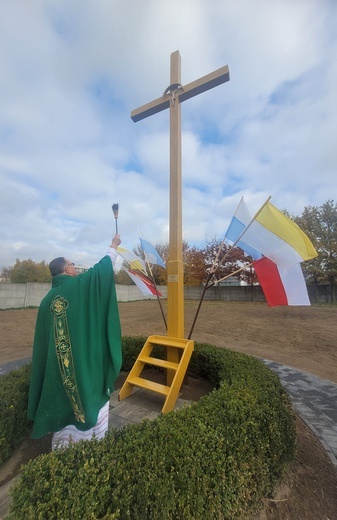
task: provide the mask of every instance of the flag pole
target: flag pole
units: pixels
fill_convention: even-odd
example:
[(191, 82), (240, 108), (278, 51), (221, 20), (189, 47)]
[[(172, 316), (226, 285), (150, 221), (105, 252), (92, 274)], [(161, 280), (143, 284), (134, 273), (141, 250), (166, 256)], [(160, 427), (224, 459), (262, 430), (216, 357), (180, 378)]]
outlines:
[[(262, 210), (267, 204), (271, 197), (270, 195), (267, 199), (255, 214), (254, 216), (247, 225), (244, 229), (239, 236), (228, 249), (227, 251), (220, 261), (217, 267), (217, 268), (221, 265), (228, 255), (232, 248), (234, 248), (239, 241), (240, 241), (242, 237), (245, 233), (250, 227), (256, 219)], [(242, 198), (240, 201), (241, 202)]]
[(230, 277), (235, 275), (236, 274), (253, 265), (254, 264), (250, 263), (233, 272), (214, 282), (207, 287), (207, 289), (221, 282)]
[(194, 329), (195, 324), (200, 310), (205, 294), (208, 287), (209, 282), (213, 275), (213, 272), (211, 271), (208, 276), (205, 284), (203, 290), (197, 309), (191, 328), (188, 337), (188, 339), (191, 339), (192, 333)]
[[(157, 298), (160, 308), (163, 319), (165, 325), (166, 331), (167, 329), (167, 323), (163, 309), (161, 301), (159, 296), (157, 287), (154, 276), (152, 272), (150, 264), (147, 258), (146, 252), (142, 248), (145, 258), (146, 264), (148, 267), (151, 277), (152, 280), (156, 290), (156, 294)], [(138, 227), (137, 228), (139, 238), (140, 240), (140, 233)]]
[(256, 213), (249, 223), (244, 229), (239, 236), (232, 245), (233, 248), (242, 237), (245, 233), (250, 227), (256, 219), (260, 213), (267, 204), (271, 198), (271, 196), (270, 195), (267, 199)]
[[(225, 236), (219, 248), (219, 250), (215, 260), (212, 266), (204, 287), (197, 309), (191, 328), (188, 338), (189, 339), (191, 338), (198, 315), (207, 289), (208, 289), (209, 285), (208, 285), (213, 275), (226, 258), (231, 250), (238, 242), (242, 237), (247, 230), (252, 224), (259, 214), (269, 201), (272, 197), (270, 195), (265, 202), (255, 214), (254, 216), (233, 244), (229, 248), (218, 264), (217, 265), (215, 270), (214, 268), (217, 260), (220, 254), (221, 249), (225, 241)], [(243, 196), (240, 201), (241, 202)]]
[(157, 298), (160, 308), (161, 312), (164, 322), (166, 330), (167, 330), (167, 322), (164, 313), (160, 298), (159, 296), (157, 287), (154, 276), (146, 255), (145, 251), (142, 252), (144, 252), (145, 260), (149, 270), (150, 274), (152, 280), (156, 290), (156, 294)]
[[(126, 261), (130, 268), (133, 269), (137, 269), (142, 272), (146, 275), (147, 275), (147, 273), (145, 269), (144, 271), (142, 265), (139, 261), (139, 265), (141, 265), (141, 269), (140, 267), (132, 267), (132, 262), (133, 264), (134, 260), (130, 260), (123, 255), (123, 253), (119, 252), (117, 247), (117, 251), (119, 255), (123, 258), (123, 261)], [(141, 260), (144, 260), (140, 257), (138, 257), (135, 253), (135, 256)]]

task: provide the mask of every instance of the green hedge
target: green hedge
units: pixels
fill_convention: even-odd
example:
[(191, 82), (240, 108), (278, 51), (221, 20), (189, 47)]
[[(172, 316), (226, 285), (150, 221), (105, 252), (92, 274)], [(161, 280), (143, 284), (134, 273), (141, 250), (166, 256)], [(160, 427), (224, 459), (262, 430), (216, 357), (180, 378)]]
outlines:
[[(111, 431), (103, 441), (80, 442), (65, 449), (43, 455), (30, 462), (23, 468), (18, 481), (11, 490), (13, 498), (10, 519), (129, 519), (136, 520), (147, 519), (217, 520), (249, 517), (250, 512), (258, 508), (263, 497), (271, 493), (287, 465), (293, 459), (295, 447), (295, 428), (289, 400), (276, 376), (258, 360), (238, 353), (204, 344), (197, 344), (189, 366), (189, 375), (210, 379), (216, 386), (215, 390), (191, 406), (159, 417), (154, 421), (144, 421), (139, 425)], [(130, 370), (146, 338), (123, 338), (124, 370)]]
[(30, 371), (30, 365), (14, 371), (4, 376), (0, 377), (0, 465), (4, 463), (12, 454), (21, 441), (30, 434), (32, 423), (27, 418), (28, 395)]
[[(32, 428), (32, 422), (27, 418), (27, 414), (29, 383), (31, 364), (28, 364), (20, 368), (0, 377), (0, 466), (7, 460), (26, 437), (30, 435)], [(130, 371), (137, 357), (140, 350), (146, 341), (146, 337), (134, 337), (125, 336), (123, 339), (123, 370)], [(159, 356), (164, 354), (157, 350), (155, 354)]]

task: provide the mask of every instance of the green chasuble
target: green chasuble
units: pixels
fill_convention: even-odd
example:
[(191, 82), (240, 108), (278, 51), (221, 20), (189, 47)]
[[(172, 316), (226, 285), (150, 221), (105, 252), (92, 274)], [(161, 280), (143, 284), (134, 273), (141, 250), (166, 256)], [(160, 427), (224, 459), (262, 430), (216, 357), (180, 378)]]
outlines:
[(34, 421), (32, 437), (39, 438), (49, 433), (58, 431), (68, 425), (74, 425), (80, 430), (88, 430), (96, 424), (99, 410), (108, 401), (121, 367), (121, 333), (112, 263), (109, 256), (105, 256), (100, 262), (86, 272), (76, 277), (65, 275), (58, 275), (53, 278), (51, 289), (42, 301), (38, 312), (35, 332), (28, 409), (28, 417)]

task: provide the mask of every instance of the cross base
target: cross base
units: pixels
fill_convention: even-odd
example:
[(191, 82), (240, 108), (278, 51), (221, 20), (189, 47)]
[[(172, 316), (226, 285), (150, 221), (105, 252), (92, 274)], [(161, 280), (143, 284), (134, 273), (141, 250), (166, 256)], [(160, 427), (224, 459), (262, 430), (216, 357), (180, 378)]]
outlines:
[[(118, 399), (120, 401), (130, 396), (134, 386), (147, 389), (160, 394), (166, 396), (164, 404), (162, 409), (162, 413), (167, 413), (173, 410), (186, 373), (191, 356), (194, 349), (194, 341), (180, 338), (173, 338), (165, 336), (153, 335), (148, 338), (124, 383), (119, 393)], [(163, 385), (141, 377), (141, 373), (146, 365), (150, 365), (163, 368), (173, 377), (167, 379), (172, 379), (171, 384)], [(156, 345), (162, 346), (170, 350), (176, 349), (180, 358), (178, 362), (161, 359), (151, 356), (152, 350)]]

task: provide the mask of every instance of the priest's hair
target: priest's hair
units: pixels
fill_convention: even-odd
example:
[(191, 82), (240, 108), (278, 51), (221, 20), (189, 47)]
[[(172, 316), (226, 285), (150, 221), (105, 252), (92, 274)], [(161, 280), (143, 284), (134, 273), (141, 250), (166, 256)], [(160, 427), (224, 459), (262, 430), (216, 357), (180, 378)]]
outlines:
[(56, 258), (50, 262), (49, 267), (52, 277), (63, 273), (67, 262), (65, 258), (66, 257), (58, 257)]

